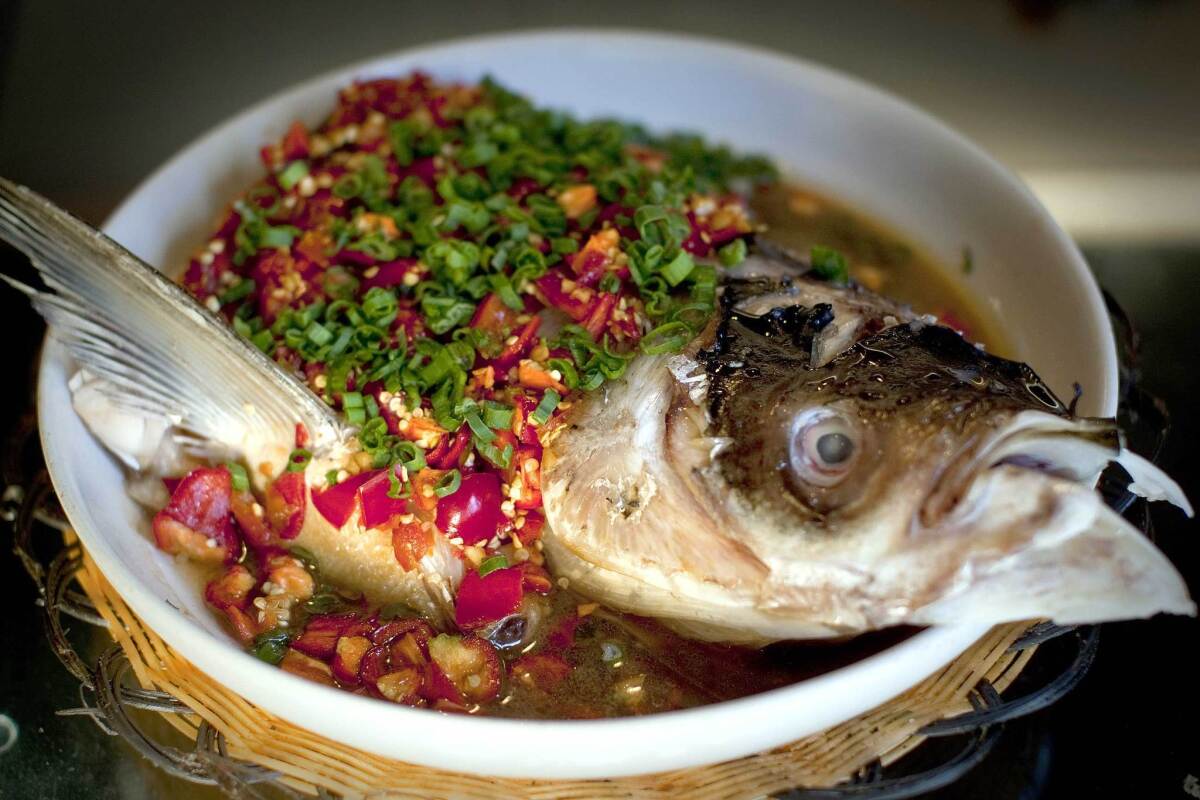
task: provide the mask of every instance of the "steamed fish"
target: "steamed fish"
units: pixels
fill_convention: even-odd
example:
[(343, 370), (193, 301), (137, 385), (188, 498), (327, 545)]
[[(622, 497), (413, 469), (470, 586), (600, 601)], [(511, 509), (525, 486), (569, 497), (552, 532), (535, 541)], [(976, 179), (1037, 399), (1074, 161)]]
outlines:
[[(1076, 418), (1028, 367), (988, 355), (955, 333), (859, 287), (834, 285), (811, 274), (804, 264), (765, 246), (721, 279), (719, 313), (681, 353), (636, 356), (622, 377), (572, 402), (543, 440), (542, 488), (546, 526), (542, 534), (550, 572), (579, 592), (620, 610), (660, 619), (690, 637), (745, 643), (845, 635), (891, 625), (990, 622), (1040, 617), (1077, 622), (1195, 611), (1182, 581), (1170, 564), (1139, 532), (1103, 505), (1093, 486), (1106, 463), (1122, 463), (1143, 495), (1189, 507), (1178, 487), (1153, 466), (1124, 449), (1113, 421)], [(251, 480), (261, 492), (295, 452), (297, 424), (306, 432), (305, 485), (312, 488), (362, 454), (355, 428), (329, 409), (301, 381), (231, 331), (220, 318), (131, 254), (26, 189), (0, 184), (0, 235), (28, 253), (48, 285), (45, 292), (22, 286), (84, 369), (74, 383), (76, 408), (94, 433), (135, 471), (155, 476), (204, 462), (238, 458), (251, 465)], [(334, 523), (306, 488), (290, 536), (317, 557), (327, 580), (382, 602), (404, 602), (441, 627), (452, 625), (456, 592), (464, 578), (462, 537), (441, 529), (408, 565), (397, 560), (394, 531), (366, 525), (361, 508)]]
[(1152, 465), (1124, 448), (1113, 420), (1077, 418), (1027, 366), (987, 354), (951, 331), (860, 288), (838, 288), (805, 275), (805, 265), (773, 251), (751, 257), (725, 280), (718, 317), (679, 355), (642, 357), (622, 380), (575, 405), (547, 446), (544, 483), (550, 563), (573, 587), (613, 607), (662, 620), (692, 637), (745, 643), (839, 636), (900, 624), (988, 623), (1046, 617), (1066, 624), (1196, 611), (1184, 583), (1167, 559), (1093, 491), (1098, 475), (1111, 460), (1122, 464), (1143, 494), (1191, 510), (1179, 487)]

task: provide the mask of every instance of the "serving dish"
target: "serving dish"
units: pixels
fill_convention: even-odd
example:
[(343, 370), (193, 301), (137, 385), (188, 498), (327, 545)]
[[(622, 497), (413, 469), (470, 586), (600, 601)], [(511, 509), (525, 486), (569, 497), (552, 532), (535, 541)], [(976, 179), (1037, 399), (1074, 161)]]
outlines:
[[(542, 103), (590, 116), (611, 115), (639, 120), (656, 129), (689, 128), (749, 150), (765, 151), (801, 179), (902, 230), (945, 264), (957, 263), (963, 247), (970, 246), (976, 267), (966, 281), (1005, 321), (1014, 356), (1029, 361), (1055, 390), (1067, 396), (1074, 381), (1084, 386), (1083, 413), (1112, 415), (1116, 396), (1115, 351), (1099, 293), (1073, 245), (1019, 182), (972, 145), (915, 109), (874, 90), (824, 69), (745, 48), (693, 39), (612, 32), (565, 32), (477, 38), (390, 56), (323, 76), (258, 105), (202, 138), (150, 177), (110, 218), (105, 230), (149, 262), (170, 269), (180, 266), (228, 197), (257, 173), (256, 147), (275, 138), (294, 118), (315, 124), (337, 87), (354, 78), (393, 75), (420, 68), (446, 79), (474, 80), (488, 73)], [(280, 673), (241, 652), (204, 608), (193, 587), (148, 540), (144, 513), (123, 493), (120, 469), (88, 435), (70, 407), (66, 386), (71, 364), (52, 336), (44, 352), (39, 389), (39, 414), (48, 466), (69, 517), (100, 567), (137, 613), (185, 657), (250, 700), (305, 728), (383, 755), (454, 770), (509, 776), (582, 778), (654, 772), (737, 757), (787, 742), (853, 716), (906, 689), (960, 653), (984, 631), (970, 626), (927, 630), (875, 656), (785, 689), (698, 709), (632, 719), (579, 722), (529, 722), (432, 714), (351, 697)]]

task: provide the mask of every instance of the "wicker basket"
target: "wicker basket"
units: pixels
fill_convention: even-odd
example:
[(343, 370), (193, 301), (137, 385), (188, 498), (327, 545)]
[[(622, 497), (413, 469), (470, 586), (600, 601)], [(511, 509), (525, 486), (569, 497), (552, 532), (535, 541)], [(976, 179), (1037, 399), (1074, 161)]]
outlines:
[[(265, 767), (279, 783), (306, 795), (323, 791), (347, 797), (454, 798), (648, 798), (684, 797), (706, 800), (770, 796), (796, 787), (828, 787), (848, 780), (872, 763), (890, 764), (925, 740), (920, 731), (931, 723), (972, 710), (971, 694), (981, 681), (1002, 692), (1026, 665), (1037, 646), (1016, 650), (1012, 646), (1029, 628), (1028, 624), (999, 625), (948, 666), (905, 693), (852, 720), (770, 752), (712, 766), (630, 778), (576, 781), (537, 781), (478, 777), (433, 769), (379, 757), (313, 734), (254, 706), (181, 658), (131, 611), (85, 552), (75, 577), (118, 644), (140, 686), (169, 694), (187, 707), (189, 713), (161, 712), (167, 721), (192, 741), (215, 732), (223, 739), (223, 756)], [(75, 541), (68, 531), (67, 544)]]

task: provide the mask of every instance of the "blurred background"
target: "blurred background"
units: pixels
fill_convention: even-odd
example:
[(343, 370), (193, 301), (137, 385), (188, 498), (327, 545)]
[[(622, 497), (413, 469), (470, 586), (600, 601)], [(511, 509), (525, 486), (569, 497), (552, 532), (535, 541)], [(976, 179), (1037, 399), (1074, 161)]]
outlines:
[[(1193, 0), (882, 0), (855, 2), (514, 2), (203, 2), (69, 3), (0, 1), (0, 173), (40, 191), (93, 223), (100, 223), (118, 201), (163, 160), (211, 127), (263, 97), (323, 71), (385, 52), (467, 34), (558, 26), (631, 27), (717, 36), (820, 62), (886, 88), (944, 119), (1022, 175), (1081, 245), (1100, 281), (1130, 313), (1142, 335), (1143, 384), (1172, 408), (1177, 427), (1164, 458), (1195, 500), (1200, 494), (1194, 455), (1200, 278), (1200, 4)], [(1188, 641), (1196, 641), (1200, 626), (1187, 619), (1106, 626), (1099, 662), (1080, 688), (1050, 711), (1012, 726), (1001, 752), (943, 797), (1187, 796), (1188, 776), (1200, 776), (1200, 709)], [(32, 589), (10, 557), (0, 561), (9, 616), (0, 635), (0, 715), (15, 723), (16, 740), (8, 747), (0, 726), (0, 797), (109, 797), (184, 796), (185, 785), (154, 772), (127, 748), (83, 720), (56, 717), (53, 710), (79, 704), (77, 693), (42, 639)], [(11, 388), (0, 402), (0, 420), (6, 429), (30, 406), (30, 367), (43, 330), (35, 315), (10, 292), (0, 293), (0, 339), (7, 344)], [(1155, 510), (1160, 545), (1185, 570), (1194, 595), (1200, 594), (1196, 527), (1171, 510)], [(215, 796), (211, 790), (188, 788), (187, 795)]]

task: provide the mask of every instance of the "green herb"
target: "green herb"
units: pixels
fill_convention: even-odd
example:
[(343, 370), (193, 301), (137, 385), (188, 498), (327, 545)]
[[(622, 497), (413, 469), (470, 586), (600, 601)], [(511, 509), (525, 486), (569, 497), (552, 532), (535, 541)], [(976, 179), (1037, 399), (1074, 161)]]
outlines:
[(297, 160), (290, 163), (276, 176), (280, 186), (286, 191), (291, 190), (302, 179), (309, 174), (309, 168), (307, 163), (301, 160)]
[(472, 412), (465, 416), (464, 420), (470, 427), (474, 436), (477, 440), (485, 443), (489, 443), (495, 440), (496, 436), (489, 426), (482, 421), (477, 413)]
[(532, 423), (539, 426), (545, 425), (562, 398), (554, 389), (547, 389), (536, 408), (531, 413), (529, 418)]
[(302, 448), (297, 448), (292, 451), (288, 459), (287, 472), (303, 472), (312, 459), (312, 452)]
[(512, 423), (513, 411), (512, 407), (504, 404), (493, 401), (486, 401), (483, 405), (483, 421), (486, 426), (491, 429), (508, 429)]
[(236, 284), (218, 295), (218, 301), (223, 305), (238, 301), (252, 294), (255, 288), (255, 280), (248, 278), (244, 278)]
[(849, 278), (848, 268), (845, 258), (836, 250), (822, 246), (814, 245), (811, 249), (811, 257), (812, 271), (823, 279), (836, 284), (844, 284), (848, 282)]
[(493, 572), (508, 568), (508, 561), (504, 555), (494, 555), (487, 558), (483, 559), (478, 568), (478, 573), (480, 577), (485, 577)]
[(279, 628), (258, 635), (252, 644), (251, 651), (256, 657), (269, 664), (276, 665), (281, 661), (286, 654), (290, 641), (290, 635), (286, 629)]
[(229, 471), (231, 478), (231, 485), (234, 492), (244, 492), (249, 491), (249, 480), (245, 468), (235, 462), (226, 462), (225, 467)]
[(649, 355), (654, 355), (679, 351), (694, 336), (691, 328), (682, 321), (674, 321), (658, 326), (641, 339), (640, 346), (643, 352)]
[(721, 263), (727, 267), (733, 267), (740, 263), (745, 259), (747, 252), (747, 246), (744, 239), (738, 238), (718, 250), (718, 257)]
[(451, 469), (439, 478), (434, 487), (434, 491), (437, 497), (441, 498), (448, 496), (457, 492), (461, 485), (461, 472), (457, 469)]

